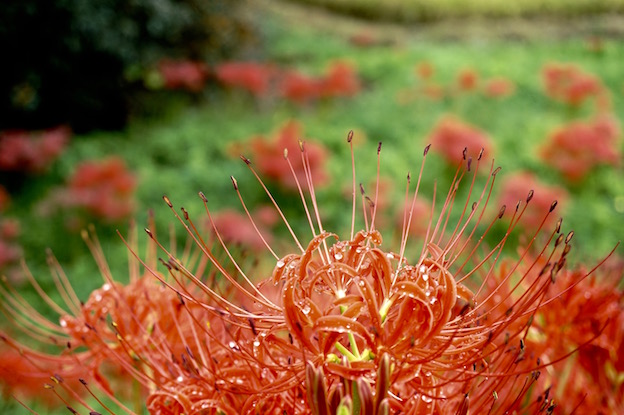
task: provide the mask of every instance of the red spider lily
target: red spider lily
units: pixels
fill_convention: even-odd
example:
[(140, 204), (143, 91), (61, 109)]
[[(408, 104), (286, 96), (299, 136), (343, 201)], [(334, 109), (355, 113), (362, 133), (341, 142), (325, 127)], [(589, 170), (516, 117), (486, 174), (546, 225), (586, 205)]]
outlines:
[[(265, 247), (265, 243), (271, 243), (270, 227), (275, 224), (278, 218), (274, 210), (270, 208), (261, 208), (252, 215), (259, 219), (253, 223), (247, 220), (247, 216), (234, 210), (228, 209), (223, 210), (213, 216), (213, 222), (220, 235), (227, 244), (232, 246), (236, 245), (256, 251), (262, 251)], [(265, 238), (260, 238), (261, 234)]]
[(475, 70), (467, 68), (469, 69), (464, 69), (460, 71), (457, 75), (457, 86), (460, 91), (468, 92), (477, 89), (479, 81), (479, 75)]
[(576, 121), (559, 128), (550, 135), (546, 144), (541, 150), (540, 157), (560, 172), (567, 179), (572, 182), (580, 181), (597, 166), (603, 164), (618, 165), (620, 157), (617, 140), (620, 134), (619, 123), (615, 117), (604, 115), (600, 115), (590, 122)]
[(277, 69), (274, 65), (252, 62), (226, 62), (220, 64), (215, 67), (214, 72), (217, 80), (226, 86), (234, 88), (240, 88), (249, 92), (254, 96), (261, 97), (270, 92), (270, 88), (274, 78), (277, 74)]
[[(540, 225), (546, 212), (548, 212), (551, 206), (552, 200), (558, 200), (560, 205), (564, 206), (568, 198), (567, 190), (556, 186), (549, 186), (542, 183), (532, 174), (527, 172), (521, 172), (509, 175), (504, 179), (499, 197), (499, 203), (509, 206), (514, 206), (525, 198), (528, 193), (531, 192), (531, 205), (527, 207), (526, 211), (523, 216), (521, 223), (526, 229), (532, 229)], [(506, 215), (511, 218), (513, 213), (509, 212)]]
[(215, 68), (215, 74), (218, 80), (226, 86), (240, 88), (248, 91), (258, 98), (272, 93), (298, 104), (303, 104), (315, 101), (321, 98), (348, 97), (357, 93), (360, 89), (360, 81), (354, 67), (345, 62), (332, 62), (326, 74), (321, 77), (314, 77), (303, 74), (296, 70), (279, 68), (274, 65), (248, 62), (230, 62), (221, 64)]
[(412, 220), (410, 223), (409, 233), (412, 235), (424, 236), (426, 232), (431, 219), (431, 205), (425, 200), (418, 198), (419, 199), (405, 201), (397, 213), (395, 223), (397, 228), (400, 228), (402, 224), (406, 222), (406, 218), (411, 216)]
[(321, 96), (322, 84), (322, 80), (308, 76), (294, 70), (284, 72), (279, 87), (279, 95), (295, 103), (300, 104), (316, 100)]
[(320, 80), (320, 98), (349, 97), (353, 96), (359, 92), (361, 88), (360, 81), (355, 68), (347, 62), (337, 61), (339, 62), (333, 62), (329, 68), (326, 75)]
[(208, 72), (205, 64), (201, 62), (185, 61), (177, 61), (166, 59), (158, 62), (158, 71), (162, 79), (164, 87), (168, 89), (183, 89), (195, 92), (201, 91), (204, 87)]
[(486, 81), (484, 87), (484, 94), (489, 97), (494, 98), (504, 98), (509, 96), (513, 94), (515, 90), (515, 84), (511, 81), (505, 78), (499, 77), (501, 78), (493, 78)]
[[(245, 144), (235, 146), (234, 150), (248, 149), (257, 156), (257, 169), (265, 177), (275, 181), (285, 188), (293, 190), (297, 190), (297, 184), (288, 165), (283, 162), (285, 153), (296, 154), (300, 152), (298, 141), (303, 136), (300, 124), (295, 121), (290, 121), (285, 124), (272, 139), (268, 139), (263, 136), (254, 137)], [(292, 160), (292, 167), (296, 173), (297, 178), (302, 182), (305, 176), (306, 163), (315, 184), (322, 185), (327, 182), (327, 175), (325, 164), (328, 154), (327, 150), (320, 144), (308, 142), (305, 155), (306, 160), (297, 158)]]
[(423, 80), (428, 80), (432, 78), (434, 76), (435, 72), (435, 67), (428, 61), (424, 61), (419, 63), (418, 63), (415, 68), (415, 72), (418, 78), (422, 79)]
[[(218, 243), (211, 247), (183, 207), (180, 214), (166, 196), (165, 201), (197, 247), (178, 257), (174, 248), (166, 249), (150, 229), (146, 232), (162, 253), (164, 272), (157, 270), (153, 248), (141, 262), (143, 273), (133, 266), (128, 286), (112, 280), (95, 239), (87, 238), (107, 283), (82, 305), (73, 297), (65, 279), (56, 279), (70, 310), (58, 326), (41, 319), (9, 287), (3, 289), (3, 310), (12, 316), (24, 314), (30, 318), (20, 326), (30, 336), (45, 342), (51, 333), (84, 347), (62, 356), (77, 364), (63, 367), (72, 376), (74, 367), (92, 375), (93, 382), (114, 398), (114, 384), (105, 384), (100, 368), (106, 362), (133, 376), (144, 388), (150, 414), (325, 414), (336, 408), (352, 409), (356, 413), (445, 414), (539, 412), (535, 404), (524, 400), (539, 379), (539, 371), (568, 356), (573, 350), (550, 356), (551, 360), (526, 362), (531, 351), (525, 340), (544, 298), (556, 299), (563, 294), (552, 286), (567, 259), (571, 237), (560, 234), (561, 221), (549, 232), (543, 227), (557, 206), (554, 201), (528, 244), (513, 259), (500, 260), (508, 238), (532, 201), (531, 194), (517, 207), (503, 238), (488, 249), (483, 240), (505, 211), (504, 205), (492, 220), (485, 219), (498, 169), (491, 167), (482, 187), (476, 185), (483, 152), (474, 159), (462, 160), (424, 236), (410, 248), (412, 212), (406, 215), (398, 247), (388, 248), (377, 225), (377, 193), (368, 204), (362, 194), (362, 219), (356, 220), (357, 204), (355, 157), (351, 152), (353, 165), (351, 230), (340, 236), (324, 228), (304, 144), (299, 145), (305, 175), (301, 182), (292, 165), (290, 152), (283, 161), (292, 172), (310, 228), (309, 236), (297, 235), (249, 159), (241, 157), (262, 186), (291, 237), (296, 250), (279, 254), (266, 242), (275, 267), (259, 281), (251, 281), (250, 274), (262, 273), (262, 266), (246, 270), (242, 260), (235, 260), (220, 234), (204, 193), (199, 193)], [(49, 356), (27, 349), (22, 352), (42, 372)], [(424, 163), (414, 187), (408, 174), (405, 200), (417, 200)], [(20, 350), (18, 343), (3, 335), (5, 345)], [(58, 389), (72, 389), (57, 377)], [(456, 197), (465, 190), (468, 194), (465, 203)], [(536, 246), (541, 231), (547, 243)], [(236, 179), (232, 179), (235, 192), (240, 196)], [(600, 328), (589, 340), (602, 335)]]
[(544, 66), (542, 70), (542, 77), (546, 94), (553, 99), (567, 104), (573, 106), (578, 106), (582, 104), (587, 100), (591, 98), (598, 98), (607, 95), (606, 89), (600, 80), (595, 76), (584, 71), (578, 66), (571, 64), (551, 63)]
[[(554, 361), (554, 356), (567, 354), (572, 350), (577, 350), (570, 358), (556, 363), (542, 374), (537, 383), (542, 391), (548, 391), (545, 399), (541, 392), (532, 392), (534, 401), (547, 405), (548, 397), (556, 400), (564, 413), (620, 413), (624, 407), (623, 393), (624, 387), (624, 362), (622, 356), (624, 333), (622, 329), (624, 321), (624, 294), (616, 287), (622, 278), (624, 269), (621, 261), (590, 270), (579, 268), (571, 270), (565, 269), (557, 276), (552, 276), (553, 289), (540, 300), (541, 304), (531, 320), (529, 328), (524, 339), (524, 347), (532, 353), (524, 356), (528, 365), (535, 359)], [(529, 275), (523, 283), (526, 287), (542, 275), (546, 263), (542, 261), (534, 270), (518, 270)], [(500, 309), (503, 314), (508, 307), (513, 307), (513, 300), (509, 296)], [(510, 280), (502, 291), (509, 290), (512, 284)], [(500, 301), (500, 296), (494, 296), (493, 301)]]
[(617, 287), (623, 275), (622, 262), (614, 266), (602, 267), (595, 276), (578, 282), (578, 275), (586, 272), (582, 270), (567, 272), (557, 278), (556, 286), (563, 291), (562, 295), (545, 306), (537, 315), (535, 327), (537, 334), (530, 340), (540, 344), (546, 355), (576, 348), (594, 338), (597, 338), (586, 347), (579, 349), (572, 362), (562, 362), (558, 364), (560, 372), (566, 374), (566, 366), (571, 367), (570, 372), (567, 377), (559, 379), (559, 383), (553, 392), (554, 396), (562, 400), (562, 409), (568, 413), (576, 409), (580, 413), (588, 413), (597, 408), (602, 408), (603, 413), (621, 413), (624, 409), (624, 333), (624, 294)]
[[(447, 162), (454, 164), (458, 163), (463, 157), (476, 157), (482, 149), (485, 156), (491, 156), (493, 147), (490, 138), (486, 133), (471, 125), (457, 118), (450, 116), (446, 116), (439, 121), (433, 129), (429, 137), (435, 151), (439, 152), (443, 156)], [(462, 150), (467, 148), (467, 154), (463, 155)]]
[(38, 132), (16, 131), (8, 131), (0, 132), (0, 170), (18, 171), (30, 173), (40, 173), (46, 169), (54, 160), (55, 161), (68, 143), (71, 133), (67, 127), (61, 126), (51, 129)]
[(76, 209), (81, 210), (93, 217), (113, 222), (125, 219), (134, 211), (134, 204), (133, 197), (136, 186), (136, 177), (127, 169), (123, 160), (117, 157), (113, 157), (100, 161), (89, 161), (81, 163), (68, 181), (66, 187), (58, 189), (53, 193), (51, 197), (42, 204), (42, 211), (48, 211), (57, 207), (65, 209)]

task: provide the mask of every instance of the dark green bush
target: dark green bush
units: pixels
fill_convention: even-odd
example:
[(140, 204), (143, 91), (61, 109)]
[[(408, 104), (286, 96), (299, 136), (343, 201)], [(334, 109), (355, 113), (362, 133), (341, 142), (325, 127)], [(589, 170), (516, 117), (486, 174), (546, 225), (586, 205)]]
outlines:
[(42, 128), (61, 123), (69, 123), (77, 132), (97, 128), (117, 128), (124, 125), (128, 116), (128, 94), (132, 93), (132, 79), (161, 58), (168, 57), (209, 61), (227, 56), (247, 35), (247, 27), (237, 18), (237, 10), (242, 0), (10, 0), (3, 3), (0, 13), (0, 40), (3, 62), (0, 69), (0, 129), (15, 128)]

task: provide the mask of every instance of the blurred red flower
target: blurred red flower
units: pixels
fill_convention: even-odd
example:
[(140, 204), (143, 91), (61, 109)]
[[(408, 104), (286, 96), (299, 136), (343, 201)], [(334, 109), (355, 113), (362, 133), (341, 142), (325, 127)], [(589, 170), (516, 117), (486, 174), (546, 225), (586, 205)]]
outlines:
[(300, 104), (315, 100), (320, 97), (322, 88), (322, 83), (319, 79), (308, 76), (294, 70), (284, 72), (279, 87), (279, 94), (283, 97), (295, 103)]
[(434, 76), (435, 72), (435, 68), (431, 62), (427, 61), (422, 61), (417, 64), (414, 69), (415, 73), (417, 77), (423, 80), (429, 80)]
[(584, 71), (578, 66), (574, 64), (550, 63), (544, 66), (542, 70), (542, 77), (546, 94), (553, 99), (567, 104), (573, 106), (578, 106), (590, 98), (594, 98), (601, 97), (607, 94), (606, 90), (601, 80), (594, 75)]
[(479, 76), (475, 69), (467, 68), (460, 71), (457, 75), (457, 85), (459, 90), (466, 92), (475, 90), (478, 86), (479, 80)]
[(424, 238), (428, 227), (431, 222), (431, 204), (421, 198), (416, 198), (416, 200), (412, 199), (405, 201), (401, 206), (395, 217), (395, 229), (402, 229), (403, 225), (409, 223), (409, 228), (408, 230), (410, 237), (420, 238)]
[(493, 78), (486, 81), (484, 87), (484, 94), (489, 97), (496, 98), (502, 98), (507, 97), (513, 94), (515, 90), (515, 84), (511, 80), (501, 77)]
[(66, 126), (60, 126), (47, 130), (34, 132), (26, 131), (8, 131), (0, 132), (0, 170), (19, 171), (29, 173), (42, 173), (53, 161), (57, 159), (67, 144), (71, 135), (71, 131)]
[(322, 185), (327, 182), (328, 177), (325, 166), (328, 155), (327, 149), (318, 143), (304, 140), (301, 125), (295, 121), (289, 121), (271, 138), (260, 136), (255, 136), (245, 143), (237, 143), (231, 150), (236, 153), (248, 152), (254, 155), (254, 164), (262, 175), (267, 178), (275, 181), (287, 189), (296, 190), (297, 185), (288, 164), (284, 162), (285, 150), (300, 183), (306, 183), (304, 165), (301, 155), (302, 151), (299, 143), (305, 146), (305, 156), (308, 160), (310, 174), (315, 184)]
[[(433, 150), (438, 152), (450, 163), (459, 163), (465, 157), (471, 157), (476, 159), (483, 148), (483, 157), (491, 157), (493, 149), (490, 137), (483, 131), (459, 119), (452, 116), (445, 116), (435, 126), (429, 136)], [(468, 150), (464, 155), (464, 149)]]
[[(51, 192), (50, 196), (39, 205), (39, 213), (49, 215), (59, 208), (63, 210), (75, 209), (91, 217), (110, 222), (117, 222), (128, 218), (134, 210), (135, 205), (134, 198), (134, 193), (136, 186), (136, 178), (133, 173), (129, 171), (121, 158), (113, 156), (107, 159), (94, 161), (86, 161), (79, 164), (73, 174), (68, 180), (66, 185)], [(85, 225), (79, 216), (73, 215), (68, 226), (73, 229), (79, 230)]]
[[(505, 216), (509, 218), (516, 214), (514, 208), (521, 202), (519, 209), (526, 210), (522, 215), (521, 224), (527, 229), (533, 229), (539, 226), (547, 215), (551, 210), (553, 202), (557, 201), (558, 206), (564, 206), (568, 198), (568, 194), (565, 189), (555, 186), (549, 186), (542, 183), (532, 174), (527, 172), (520, 172), (506, 176), (501, 187), (501, 191), (499, 197), (499, 204), (508, 207), (505, 211)], [(549, 221), (551, 224), (556, 218), (550, 214)], [(531, 192), (530, 201), (526, 203), (529, 192)]]
[(185, 60), (175, 61), (177, 60), (163, 59), (158, 64), (158, 70), (163, 82), (165, 88), (170, 89), (183, 89), (195, 92), (201, 91), (204, 87), (207, 76), (207, 68), (204, 63)]
[(599, 115), (589, 122), (579, 121), (572, 122), (559, 128), (549, 135), (547, 143), (540, 150), (540, 156), (546, 163), (559, 171), (568, 181), (577, 182), (581, 180), (598, 165), (604, 164), (617, 165), (620, 159), (620, 153), (618, 143), (618, 138), (620, 134), (620, 126), (616, 117), (605, 115)]
[(277, 74), (278, 70), (274, 65), (256, 62), (225, 62), (218, 65), (213, 69), (217, 80), (227, 87), (242, 89), (257, 97), (261, 97), (269, 93), (273, 79)]
[[(253, 224), (246, 215), (235, 210), (231, 209), (224, 209), (211, 216), (214, 226), (225, 243), (231, 246), (238, 246), (244, 249), (250, 249), (257, 252), (266, 248), (265, 242), (271, 244), (273, 239), (270, 227), (274, 224), (277, 219), (277, 214), (273, 208), (267, 209), (261, 208), (251, 214), (254, 219)], [(212, 224), (207, 225), (212, 228)]]
[(359, 92), (361, 87), (359, 78), (355, 69), (351, 64), (343, 61), (332, 62), (325, 76), (320, 79), (320, 95), (322, 98), (345, 97), (349, 97), (353, 96)]

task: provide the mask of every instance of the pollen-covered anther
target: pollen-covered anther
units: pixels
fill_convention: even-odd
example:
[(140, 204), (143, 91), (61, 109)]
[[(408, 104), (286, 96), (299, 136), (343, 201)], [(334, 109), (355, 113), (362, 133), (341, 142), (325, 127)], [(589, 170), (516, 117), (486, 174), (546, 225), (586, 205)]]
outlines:
[(163, 195), (162, 197), (166, 204), (171, 208), (173, 207), (173, 205), (169, 198), (167, 197), (169, 196)]

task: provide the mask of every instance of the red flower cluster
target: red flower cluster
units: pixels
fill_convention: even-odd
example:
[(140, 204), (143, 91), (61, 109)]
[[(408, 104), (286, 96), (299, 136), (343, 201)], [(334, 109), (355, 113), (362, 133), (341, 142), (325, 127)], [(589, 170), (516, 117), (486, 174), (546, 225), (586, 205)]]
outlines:
[[(115, 222), (126, 219), (134, 211), (134, 191), (136, 187), (136, 178), (127, 168), (123, 160), (117, 157), (112, 157), (99, 161), (87, 161), (79, 164), (74, 173), (69, 179), (66, 186), (55, 190), (52, 194), (41, 206), (41, 211), (48, 214), (56, 208), (69, 209), (76, 209), (101, 220)], [(69, 224), (70, 227), (79, 229), (85, 224), (79, 223), (77, 224)]]
[(209, 229), (215, 228), (218, 235), (222, 238), (224, 242), (230, 246), (239, 246), (245, 249), (250, 249), (256, 252), (262, 251), (266, 246), (271, 244), (273, 239), (271, 235), (270, 228), (277, 222), (278, 218), (275, 210), (270, 207), (263, 207), (250, 214), (257, 219), (253, 221), (249, 221), (247, 216), (232, 209), (225, 209), (211, 216), (211, 223), (207, 224)]
[(579, 106), (589, 99), (594, 98), (600, 107), (607, 107), (609, 103), (608, 94), (606, 89), (600, 79), (593, 75), (586, 72), (576, 65), (572, 64), (550, 63), (544, 66), (542, 70), (542, 77), (545, 89), (547, 95), (553, 99), (567, 104), (573, 106)]
[(579, 413), (613, 414), (624, 412), (624, 295), (618, 286), (624, 274), (622, 262), (605, 265), (588, 278), (581, 278), (589, 272), (581, 269), (563, 272), (556, 280), (554, 287), (563, 294), (557, 298), (546, 298), (544, 307), (536, 315), (533, 333), (529, 332), (528, 341), (543, 349), (543, 358), (550, 358), (565, 351), (580, 349), (570, 362), (560, 362), (553, 368), (566, 376), (555, 380), (549, 373), (550, 382), (559, 384), (552, 393), (560, 404), (564, 413), (571, 413), (575, 410)]
[(479, 75), (474, 69), (466, 68), (458, 72), (456, 81), (457, 87), (460, 91), (467, 92), (473, 91), (477, 89), (479, 82)]
[(361, 83), (353, 66), (345, 62), (338, 61), (332, 63), (325, 75), (321, 77), (311, 77), (294, 70), (279, 69), (275, 65), (246, 62), (231, 62), (222, 64), (216, 67), (215, 74), (220, 82), (229, 87), (243, 89), (258, 97), (264, 96), (271, 93), (296, 103), (304, 103), (321, 99), (352, 96), (359, 92)]
[(248, 92), (255, 96), (263, 96), (269, 93), (278, 71), (275, 65), (252, 62), (225, 62), (216, 66), (214, 70), (214, 74), (217, 80), (225, 86), (231, 88), (238, 88)]
[[(244, 143), (239, 143), (232, 147), (232, 151), (238, 154), (250, 152), (254, 155), (254, 162), (258, 170), (263, 176), (276, 182), (285, 188), (297, 191), (297, 184), (292, 174), (293, 170), (300, 182), (305, 183), (304, 179), (307, 173), (311, 176), (315, 184), (322, 185), (326, 182), (328, 178), (325, 165), (329, 152), (320, 144), (308, 141), (304, 142), (300, 124), (294, 121), (289, 121), (270, 139), (263, 136), (257, 136)], [(285, 155), (290, 155), (287, 163), (283, 162)], [(305, 148), (305, 152), (301, 151)]]
[(164, 89), (182, 89), (197, 92), (203, 90), (208, 74), (208, 68), (204, 63), (185, 60), (178, 61), (166, 59), (159, 62), (157, 66), (158, 72), (162, 81)]
[(473, 69), (469, 68), (465, 68), (458, 71), (455, 77), (455, 83), (448, 85), (441, 84), (435, 81), (435, 67), (429, 61), (422, 61), (416, 65), (414, 71), (417, 78), (423, 83), (414, 90), (406, 90), (401, 92), (398, 100), (406, 102), (423, 95), (434, 100), (439, 100), (447, 97), (451, 98), (460, 96), (464, 94), (477, 92), (488, 98), (504, 98), (513, 94), (515, 90), (515, 84), (511, 81), (502, 77), (496, 77), (480, 82), (480, 74)]
[[(504, 179), (499, 197), (499, 204), (511, 207), (517, 206), (521, 202), (525, 201), (526, 195), (530, 193), (531, 197), (531, 203), (519, 206), (522, 210), (522, 219), (521, 224), (527, 229), (533, 229), (540, 226), (544, 219), (548, 216), (551, 222), (555, 219), (548, 215), (552, 207), (553, 200), (557, 200), (560, 206), (565, 205), (568, 195), (566, 190), (562, 188), (554, 186), (549, 186), (542, 183), (532, 174), (527, 172), (520, 172), (509, 175)], [(518, 214), (514, 209), (507, 209), (505, 214), (508, 218), (512, 218)]]
[(504, 98), (509, 96), (513, 94), (515, 90), (515, 84), (511, 81), (505, 78), (501, 77), (496, 77), (490, 79), (485, 82), (483, 93), (487, 96), (493, 98)]
[(618, 147), (618, 139), (620, 135), (620, 128), (616, 117), (605, 115), (598, 115), (591, 121), (575, 121), (563, 126), (551, 133), (545, 145), (541, 150), (540, 155), (545, 162), (556, 169), (567, 179), (572, 182), (577, 182), (581, 180), (598, 165), (604, 164), (617, 165), (620, 159), (620, 153)]
[[(544, 295), (532, 318), (528, 329), (516, 325), (517, 330), (526, 329), (523, 345), (526, 351), (523, 359), (529, 367), (536, 359), (542, 362), (553, 362), (552, 367), (542, 373), (537, 382), (538, 387), (531, 394), (533, 399), (543, 410), (553, 398), (563, 413), (615, 414), (624, 411), (624, 293), (617, 287), (624, 274), (624, 265), (620, 260), (605, 264), (598, 268), (587, 270), (582, 267), (574, 269), (563, 268), (559, 274), (551, 277), (552, 289)], [(520, 268), (517, 275), (526, 275), (519, 284), (528, 287), (548, 271), (546, 259), (536, 261), (534, 269)], [(508, 280), (492, 300), (498, 303), (502, 314), (513, 305), (513, 297), (506, 295), (517, 282)], [(561, 361), (557, 359), (567, 355), (571, 356)], [(559, 244), (565, 239), (562, 234)]]
[(57, 159), (67, 144), (71, 136), (71, 132), (67, 127), (62, 126), (51, 129), (37, 132), (19, 131), (8, 131), (0, 132), (0, 170), (17, 171), (29, 173), (40, 173), (46, 170), (52, 162)]
[(446, 116), (437, 123), (430, 134), (428, 139), (432, 144), (435, 150), (439, 152), (448, 163), (455, 164), (468, 157), (477, 158), (482, 151), (482, 156), (488, 157), (492, 157), (493, 146), (490, 138), (486, 133), (471, 125), (457, 118), (450, 116)]
[[(131, 266), (130, 281), (126, 286), (113, 280), (96, 239), (85, 234), (106, 282), (81, 304), (56, 264), (51, 260), (57, 285), (66, 303), (64, 308), (52, 302), (43, 290), (38, 290), (60, 316), (60, 325), (47, 321), (11, 289), (0, 285), (1, 306), (18, 328), (38, 342), (62, 346), (60, 355), (47, 354), (22, 345), (2, 333), (0, 347), (20, 352), (19, 359), (29, 362), (29, 371), (3, 380), (8, 389), (33, 387), (31, 383), (15, 384), (21, 379), (49, 374), (48, 386), (72, 411), (67, 394), (94, 414), (93, 405), (80, 396), (97, 388), (131, 414), (119, 399), (128, 389), (124, 384), (129, 375), (142, 386), (136, 391), (152, 415), (247, 414), (330, 415), (348, 413), (387, 414), (550, 413), (555, 407), (550, 394), (560, 376), (539, 376), (592, 340), (602, 350), (620, 353), (621, 325), (605, 330), (601, 322), (621, 315), (622, 307), (582, 301), (588, 291), (599, 300), (622, 300), (619, 291), (609, 298), (585, 286), (580, 297), (572, 291), (586, 281), (587, 273), (571, 273), (563, 286), (553, 284), (564, 270), (573, 234), (561, 234), (561, 222), (544, 235), (543, 221), (515, 258), (502, 259), (505, 243), (526, 210), (519, 209), (501, 240), (492, 248), (485, 248), (484, 238), (503, 215), (505, 206), (490, 221), (485, 218), (498, 169), (491, 169), (482, 189), (474, 189), (481, 159), (463, 160), (425, 237), (410, 248), (409, 219), (402, 223), (402, 236), (395, 250), (388, 247), (375, 223), (377, 205), (367, 205), (362, 194), (363, 218), (356, 218), (355, 181), (350, 232), (341, 237), (325, 230), (314, 191), (308, 158), (303, 151), (303, 172), (308, 191), (299, 195), (311, 233), (302, 243), (264, 183), (260, 182), (292, 238), (294, 249), (280, 255), (268, 245), (273, 271), (266, 272), (262, 263), (250, 270), (234, 258), (222, 237), (211, 247), (184, 208), (179, 214), (167, 197), (163, 198), (197, 247), (178, 256), (174, 248), (167, 250), (151, 230), (146, 230), (151, 241), (146, 258)], [(555, 303), (562, 299), (575, 307), (568, 317), (580, 330), (550, 350), (539, 329), (567, 332)], [(584, 306), (609, 315), (586, 319)], [(620, 370), (620, 361), (597, 360)], [(161, 267), (157, 267), (155, 248), (162, 250)], [(465, 189), (470, 196), (463, 202), (456, 198)], [(265, 274), (261, 281), (251, 281), (250, 274)], [(208, 199), (200, 193), (209, 218)], [(259, 177), (249, 161), (244, 159), (255, 177)], [(407, 198), (418, 200), (416, 189)], [(535, 202), (530, 191), (526, 204)], [(210, 219), (214, 233), (220, 231)], [(78, 387), (70, 382), (78, 377)]]

